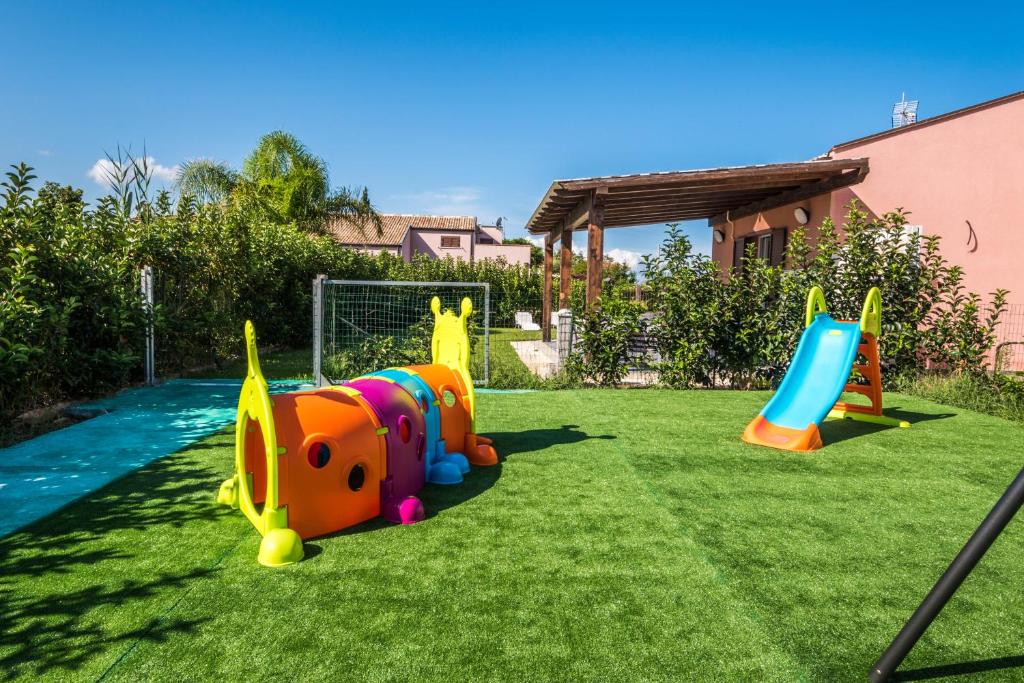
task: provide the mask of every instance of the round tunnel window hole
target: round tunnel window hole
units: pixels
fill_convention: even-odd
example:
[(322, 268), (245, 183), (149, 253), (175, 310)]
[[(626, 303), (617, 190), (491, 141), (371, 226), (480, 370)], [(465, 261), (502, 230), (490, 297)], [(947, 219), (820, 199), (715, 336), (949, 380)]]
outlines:
[(455, 406), (456, 402), (456, 395), (451, 389), (445, 388), (442, 393), (442, 398), (443, 402), (446, 407), (451, 408)]
[(331, 455), (329, 446), (325, 443), (321, 442), (315, 442), (310, 445), (307, 455), (307, 458), (310, 465), (316, 469), (320, 469), (324, 467), (328, 464)]
[(403, 443), (409, 443), (412, 435), (412, 429), (411, 422), (407, 416), (403, 415), (398, 418), (398, 429), (400, 438)]
[(366, 475), (365, 469), (362, 464), (357, 464), (351, 470), (348, 477), (348, 486), (353, 493), (361, 490), (365, 483)]

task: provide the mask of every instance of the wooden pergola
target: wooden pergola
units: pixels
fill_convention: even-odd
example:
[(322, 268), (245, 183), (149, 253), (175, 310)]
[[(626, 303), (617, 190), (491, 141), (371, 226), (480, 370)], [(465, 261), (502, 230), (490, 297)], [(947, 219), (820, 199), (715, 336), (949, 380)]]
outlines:
[(868, 172), (868, 159), (822, 159), (804, 162), (561, 180), (552, 183), (526, 225), (531, 234), (545, 235), (544, 258), (543, 328), (545, 341), (550, 337), (554, 243), (561, 240), (559, 308), (569, 306), (573, 232), (586, 227), (588, 238), (586, 303), (591, 307), (600, 295), (603, 269), (603, 234), (605, 228), (645, 225), (706, 218), (713, 224), (726, 220), (733, 220), (822, 194), (860, 182)]

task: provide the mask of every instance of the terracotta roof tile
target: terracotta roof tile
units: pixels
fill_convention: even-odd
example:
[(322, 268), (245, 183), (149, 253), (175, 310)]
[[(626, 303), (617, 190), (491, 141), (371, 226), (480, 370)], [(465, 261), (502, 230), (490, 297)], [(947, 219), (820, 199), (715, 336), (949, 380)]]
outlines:
[(333, 215), (328, 222), (328, 230), (339, 243), (348, 245), (371, 246), (397, 246), (401, 244), (407, 231), (411, 228), (472, 232), (477, 228), (477, 218), (472, 216), (437, 216), (406, 214), (381, 214), (382, 232), (378, 232), (372, 223), (361, 224), (348, 218)]

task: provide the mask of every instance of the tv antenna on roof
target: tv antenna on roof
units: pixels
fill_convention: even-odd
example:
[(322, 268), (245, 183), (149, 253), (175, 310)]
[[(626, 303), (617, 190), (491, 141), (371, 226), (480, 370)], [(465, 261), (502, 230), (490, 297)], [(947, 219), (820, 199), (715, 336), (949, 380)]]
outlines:
[(898, 128), (912, 124), (917, 121), (917, 116), (918, 100), (907, 101), (904, 92), (900, 101), (894, 104), (892, 111), (892, 128)]

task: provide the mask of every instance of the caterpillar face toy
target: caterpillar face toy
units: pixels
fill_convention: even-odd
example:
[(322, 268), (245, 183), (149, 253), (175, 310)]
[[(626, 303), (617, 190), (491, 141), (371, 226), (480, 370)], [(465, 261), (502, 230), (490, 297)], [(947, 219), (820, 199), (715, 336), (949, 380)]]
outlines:
[(403, 525), (422, 520), (426, 512), (416, 495), (425, 483), (459, 484), (471, 465), (497, 465), (498, 457), (490, 441), (474, 433), (475, 399), (469, 368), (469, 344), (466, 322), (473, 309), (469, 298), (463, 299), (459, 316), (441, 309), (437, 296), (430, 303), (436, 321), (432, 341), (432, 364), (383, 370), (337, 386), (271, 396), (260, 368), (252, 322), (246, 322), (248, 369), (240, 397), (236, 423), (235, 474), (221, 485), (217, 501), (240, 508), (263, 536), (258, 560), (266, 566), (282, 566), (302, 559), (302, 540), (338, 531), (377, 516)]

